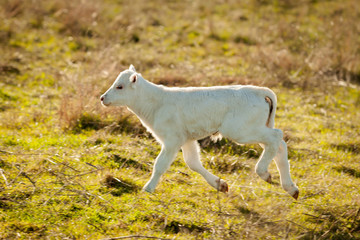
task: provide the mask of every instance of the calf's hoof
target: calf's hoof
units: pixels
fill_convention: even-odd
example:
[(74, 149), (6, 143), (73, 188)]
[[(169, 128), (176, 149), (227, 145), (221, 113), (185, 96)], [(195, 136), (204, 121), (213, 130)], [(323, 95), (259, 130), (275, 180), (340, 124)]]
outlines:
[(153, 193), (155, 189), (150, 187), (149, 184), (147, 184), (143, 187), (142, 191), (144, 192)]
[(228, 185), (224, 180), (220, 179), (217, 180), (218, 184), (218, 191), (226, 193), (227, 191), (228, 193)]
[(299, 190), (296, 190), (294, 194), (291, 196), (296, 200), (297, 200), (299, 195)]
[(145, 192), (149, 193), (153, 193), (155, 191), (145, 188), (146, 187), (142, 188), (142, 191)]
[(265, 181), (268, 182), (266, 183), (272, 184), (272, 179), (270, 173), (268, 177)]
[(271, 176), (269, 172), (265, 171), (260, 171), (260, 169), (258, 168), (256, 168), (256, 172), (259, 177), (260, 175), (260, 178), (267, 182), (271, 184), (272, 182)]
[(299, 195), (299, 191), (298, 187), (294, 184), (290, 184), (292, 185), (283, 185), (283, 189), (291, 196), (296, 200), (298, 199)]

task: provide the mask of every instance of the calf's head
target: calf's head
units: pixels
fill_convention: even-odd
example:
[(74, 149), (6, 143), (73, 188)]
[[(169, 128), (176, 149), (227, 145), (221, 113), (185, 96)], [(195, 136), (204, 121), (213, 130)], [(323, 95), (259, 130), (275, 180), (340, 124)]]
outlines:
[(116, 79), (111, 87), (100, 97), (101, 103), (105, 106), (118, 106), (127, 105), (134, 100), (136, 89), (140, 75), (136, 71), (134, 66), (130, 64), (130, 68), (120, 73)]

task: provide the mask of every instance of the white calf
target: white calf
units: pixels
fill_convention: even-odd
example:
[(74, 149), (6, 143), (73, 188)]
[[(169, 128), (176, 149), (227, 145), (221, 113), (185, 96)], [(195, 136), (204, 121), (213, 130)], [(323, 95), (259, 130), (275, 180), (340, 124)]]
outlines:
[(274, 128), (274, 120), (277, 100), (275, 95), (269, 88), (237, 85), (233, 86), (170, 88), (154, 84), (144, 79), (131, 64), (129, 69), (121, 72), (113, 84), (101, 97), (102, 104), (106, 106), (127, 106), (129, 110), (136, 114), (143, 124), (163, 146), (156, 160), (151, 178), (144, 187), (144, 191), (153, 192), (160, 179), (161, 175), (169, 168), (177, 152), (182, 148), (184, 159), (189, 168), (201, 174), (209, 184), (219, 191), (228, 192), (228, 186), (225, 181), (214, 175), (204, 168), (200, 160), (198, 140), (210, 135), (224, 136), (240, 144), (253, 143), (260, 143), (264, 150), (256, 166), (256, 173), (264, 180), (270, 183), (272, 179), (267, 169), (270, 163), (274, 158), (279, 171), (282, 188), (297, 200), (299, 193), (297, 186), (292, 182), (290, 174), (286, 143), (282, 140), (283, 136), (282, 131)]

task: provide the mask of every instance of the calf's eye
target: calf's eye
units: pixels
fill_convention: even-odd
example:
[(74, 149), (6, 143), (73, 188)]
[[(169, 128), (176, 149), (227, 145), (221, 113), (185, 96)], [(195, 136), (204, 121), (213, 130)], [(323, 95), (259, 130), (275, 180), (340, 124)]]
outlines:
[(123, 87), (124, 86), (120, 85), (115, 88), (117, 89), (123, 89)]

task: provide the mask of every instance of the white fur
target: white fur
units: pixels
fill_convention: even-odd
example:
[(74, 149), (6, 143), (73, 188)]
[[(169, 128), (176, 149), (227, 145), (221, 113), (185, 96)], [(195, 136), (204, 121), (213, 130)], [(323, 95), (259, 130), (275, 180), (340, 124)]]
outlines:
[[(270, 182), (271, 178), (267, 167), (274, 158), (280, 173), (282, 187), (291, 195), (297, 199), (299, 191), (291, 179), (290, 174), (286, 143), (282, 140), (283, 135), (281, 130), (274, 128), (274, 121), (276, 106), (276, 96), (269, 88), (238, 85), (234, 86), (171, 88), (154, 84), (144, 79), (131, 64), (129, 69), (121, 72), (113, 84), (101, 97), (102, 104), (106, 106), (127, 106), (129, 110), (136, 114), (143, 124), (162, 145), (162, 149), (156, 160), (151, 178), (144, 187), (146, 191), (153, 192), (160, 179), (161, 175), (169, 168), (177, 152), (182, 149), (184, 158), (189, 168), (201, 174), (210, 185), (221, 191), (227, 191), (227, 184), (222, 180), (205, 169), (200, 161), (199, 148), (197, 140), (210, 135), (219, 134), (240, 144), (253, 143), (259, 143), (264, 149), (255, 169), (256, 173), (264, 180)], [(266, 98), (271, 99), (273, 110), (270, 115), (270, 106)]]

